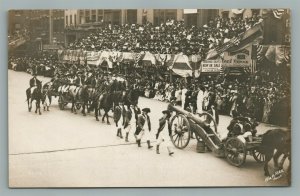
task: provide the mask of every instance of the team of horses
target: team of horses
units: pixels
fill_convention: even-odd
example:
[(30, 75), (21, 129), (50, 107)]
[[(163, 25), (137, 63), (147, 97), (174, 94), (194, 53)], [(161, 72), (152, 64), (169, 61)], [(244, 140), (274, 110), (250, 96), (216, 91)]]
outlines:
[[(42, 85), (42, 83), (38, 83), (36, 87), (27, 89), (26, 91), (28, 110), (30, 112), (32, 108), (32, 102), (36, 100), (36, 108), (35, 113), (39, 112), (41, 116), (41, 109), (40, 104), (43, 103), (44, 111), (48, 110), (52, 100), (52, 95), (65, 97), (69, 97), (72, 103), (71, 112), (77, 113), (76, 110), (76, 103), (80, 103), (82, 107), (82, 114), (86, 116), (86, 107), (88, 112), (94, 111), (96, 120), (99, 121), (99, 116), (101, 116), (100, 110), (104, 109), (104, 114), (102, 117), (102, 122), (105, 122), (105, 117), (107, 124), (110, 124), (108, 114), (111, 109), (113, 111), (115, 106), (121, 101), (126, 105), (137, 105), (140, 93), (138, 89), (134, 89), (118, 90), (116, 83), (106, 84), (103, 83), (98, 89), (94, 88), (88, 85), (77, 86), (73, 85), (69, 86), (67, 92), (60, 92), (58, 95), (56, 90), (62, 87), (59, 85), (55, 85), (55, 80)], [(265, 155), (264, 168), (263, 167), (265, 176), (270, 176), (268, 164), (273, 157), (275, 169), (282, 169), (285, 160), (288, 158), (291, 165), (290, 157), (291, 155), (291, 141), (290, 130), (288, 131), (281, 129), (271, 129), (264, 133), (262, 137), (262, 142), (259, 151)], [(290, 165), (289, 165), (287, 173), (290, 177)], [(281, 160), (278, 164), (278, 160), (282, 156)]]
[[(97, 88), (93, 87), (90, 85), (67, 85), (67, 86), (60, 84), (57, 80), (52, 80), (43, 85), (40, 81), (35, 87), (27, 89), (26, 93), (29, 113), (32, 108), (32, 102), (36, 100), (36, 114), (38, 110), (40, 115), (41, 115), (40, 105), (43, 103), (44, 111), (49, 111), (49, 108), (52, 101), (52, 96), (59, 96), (62, 102), (68, 103), (72, 103), (71, 112), (77, 114), (78, 109), (82, 108), (81, 113), (85, 116), (87, 112), (89, 113), (94, 111), (96, 120), (99, 121), (99, 116), (101, 116), (101, 110), (104, 110), (104, 114), (102, 118), (102, 122), (105, 122), (105, 117), (107, 123), (110, 124), (108, 114), (110, 110), (114, 110), (115, 106), (119, 104), (119, 102), (123, 102), (125, 106), (136, 105), (138, 104), (138, 100), (140, 95), (140, 90), (128, 87), (124, 87), (121, 83), (115, 80), (110, 83), (104, 82), (98, 85)], [(80, 107), (76, 107), (79, 105)]]

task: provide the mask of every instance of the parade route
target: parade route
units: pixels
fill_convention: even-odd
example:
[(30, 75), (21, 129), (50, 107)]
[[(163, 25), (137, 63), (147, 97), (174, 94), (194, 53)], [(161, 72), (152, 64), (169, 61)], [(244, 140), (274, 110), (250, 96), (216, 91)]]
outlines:
[[(138, 187), (148, 186), (155, 187), (178, 186), (286, 186), (287, 182), (285, 174), (279, 179), (266, 182), (263, 170), (263, 164), (258, 163), (248, 154), (246, 162), (242, 167), (238, 168), (229, 164), (225, 159), (216, 157), (211, 153), (196, 153), (196, 139), (191, 140), (187, 148), (181, 150), (174, 148), (175, 153), (171, 158), (168, 154), (166, 147), (162, 144), (160, 156), (156, 154), (154, 149), (148, 150), (143, 140), (142, 147), (138, 148), (132, 132), (130, 134), (128, 143), (116, 136), (117, 130), (112, 118), (110, 118), (111, 125), (96, 121), (93, 112), (84, 117), (81, 113), (75, 114), (71, 113), (69, 104), (65, 110), (60, 110), (55, 97), (49, 111), (44, 112), (40, 115), (34, 113), (35, 104), (30, 114), (27, 109), (25, 91), (29, 86), (30, 75), (23, 72), (17, 72), (8, 70), (9, 127), (9, 187), (16, 187)], [(139, 108), (147, 107), (151, 108), (150, 116), (152, 124), (152, 145), (155, 145), (155, 136), (158, 126), (158, 119), (162, 116), (161, 112), (167, 108), (168, 103), (140, 97), (139, 102)], [(223, 138), (227, 133), (226, 129), (231, 119), (227, 116), (220, 116), (220, 122), (218, 130)], [(267, 130), (276, 126), (260, 124), (257, 129), (260, 135)], [(44, 83), (51, 79), (37, 76)], [(273, 162), (269, 164), (273, 167)]]

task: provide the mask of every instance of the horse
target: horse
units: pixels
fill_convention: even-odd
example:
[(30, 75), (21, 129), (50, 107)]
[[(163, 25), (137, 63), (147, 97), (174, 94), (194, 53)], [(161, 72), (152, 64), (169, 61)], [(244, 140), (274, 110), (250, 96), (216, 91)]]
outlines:
[(100, 109), (104, 109), (104, 114), (102, 118), (102, 122), (104, 122), (104, 120), (105, 116), (107, 120), (107, 124), (110, 124), (109, 119), (108, 113), (113, 107), (114, 104), (113, 95), (114, 97), (113, 93), (107, 92), (103, 92), (105, 93), (98, 94), (97, 99), (96, 97), (94, 105), (95, 109), (95, 117), (97, 121), (99, 121), (98, 116), (100, 112)]
[(87, 95), (88, 93), (87, 101), (87, 105), (90, 107), (87, 107), (87, 112), (89, 113), (94, 110), (94, 103), (93, 101), (96, 97), (96, 89), (92, 87), (88, 86), (87, 89)]
[(132, 105), (136, 106), (138, 104), (138, 100), (140, 95), (140, 93), (138, 89), (130, 89), (126, 94), (126, 95), (127, 96), (123, 97), (124, 105), (126, 105), (128, 108), (131, 104)]
[[(276, 168), (282, 169), (285, 159), (289, 158), (290, 161), (290, 157), (291, 149), (290, 151), (291, 145), (291, 140), (290, 131), (285, 131), (281, 129), (271, 129), (264, 133), (262, 137), (262, 142), (260, 148), (260, 152), (264, 154), (265, 156), (264, 168), (264, 172), (265, 176), (270, 176), (270, 175), (268, 168), (268, 164), (269, 162), (273, 157), (275, 169)], [(278, 163), (278, 159), (283, 153), (283, 157), (279, 164)], [(289, 166), (288, 171), (290, 171), (290, 162)], [(275, 148), (276, 152), (274, 153)]]
[(31, 112), (32, 107), (32, 103), (35, 99), (36, 103), (36, 108), (35, 112), (36, 114), (38, 109), (39, 111), (39, 115), (41, 115), (42, 114), (40, 110), (40, 104), (43, 97), (42, 86), (42, 82), (38, 82), (37, 84), (38, 85), (27, 89), (26, 92), (27, 101), (28, 107), (28, 111)]
[(77, 87), (78, 86), (72, 85), (69, 87), (68, 94), (71, 98), (72, 103), (71, 112), (75, 114), (77, 114), (76, 105), (77, 103), (81, 103), (82, 107), (82, 113), (85, 117), (86, 116), (85, 109), (88, 103), (88, 95), (87, 86), (85, 85)]

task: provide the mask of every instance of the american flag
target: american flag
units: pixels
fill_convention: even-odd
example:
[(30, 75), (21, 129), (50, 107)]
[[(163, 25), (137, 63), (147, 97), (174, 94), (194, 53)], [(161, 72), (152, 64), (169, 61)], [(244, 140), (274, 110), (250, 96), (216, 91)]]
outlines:
[(145, 57), (145, 53), (141, 52), (139, 53), (132, 53), (133, 57), (134, 60), (136, 65), (137, 65), (140, 60), (143, 59), (144, 55)]
[(242, 37), (242, 35), (235, 37), (228, 42), (220, 46), (216, 47), (216, 50), (218, 54), (220, 54), (224, 52), (228, 49), (232, 47), (232, 46), (236, 46), (239, 45), (240, 41)]
[(272, 9), (272, 11), (274, 15), (275, 18), (280, 19), (281, 19), (281, 18), (285, 11), (285, 9)]
[(265, 56), (266, 50), (267, 52), (268, 47), (267, 45), (263, 45), (257, 44), (259, 45), (256, 45), (257, 50), (256, 52), (257, 56), (256, 57), (258, 62), (262, 61)]

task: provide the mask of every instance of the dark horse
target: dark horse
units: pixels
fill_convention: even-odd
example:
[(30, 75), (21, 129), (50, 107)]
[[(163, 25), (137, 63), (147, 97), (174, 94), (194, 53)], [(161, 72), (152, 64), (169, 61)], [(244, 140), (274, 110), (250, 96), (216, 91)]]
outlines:
[(130, 89), (130, 90), (126, 92), (125, 96), (122, 98), (124, 102), (124, 106), (125, 104), (128, 108), (131, 104), (132, 105), (136, 106), (138, 104), (138, 100), (140, 95), (140, 91), (137, 89)]
[(94, 105), (95, 109), (95, 117), (97, 121), (99, 121), (98, 116), (100, 112), (100, 109), (104, 109), (104, 114), (102, 118), (102, 122), (104, 122), (104, 120), (105, 116), (107, 120), (107, 124), (110, 124), (109, 119), (108, 112), (113, 108), (114, 100), (113, 98), (114, 94), (109, 92), (103, 92), (105, 93), (98, 94), (97, 99), (96, 97)]
[(82, 113), (85, 117), (86, 115), (85, 109), (88, 104), (89, 95), (88, 93), (87, 86), (85, 85), (78, 87), (74, 86), (70, 86), (68, 93), (71, 98), (72, 102), (71, 112), (74, 112), (74, 114), (77, 114), (77, 109), (76, 105), (79, 104), (82, 106)]
[[(286, 158), (288, 157), (290, 161), (290, 148), (291, 142), (290, 131), (285, 131), (281, 129), (272, 129), (263, 134), (261, 146), (260, 150), (265, 156), (264, 170), (265, 176), (270, 176), (269, 170), (268, 169), (268, 165), (269, 161), (273, 158), (275, 168), (283, 169), (283, 164)], [(283, 157), (279, 165), (278, 163), (278, 159), (283, 153)], [(288, 170), (289, 173), (290, 168), (290, 164)], [(275, 148), (276, 150), (275, 155), (274, 152)]]
[(40, 105), (42, 98), (43, 100), (42, 86), (42, 82), (38, 82), (37, 85), (37, 86), (29, 88), (26, 91), (27, 101), (28, 107), (28, 111), (31, 112), (32, 107), (32, 103), (35, 99), (36, 103), (36, 108), (35, 112), (36, 114), (38, 109), (39, 111), (39, 115), (41, 115), (42, 114), (40, 110)]

